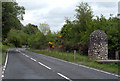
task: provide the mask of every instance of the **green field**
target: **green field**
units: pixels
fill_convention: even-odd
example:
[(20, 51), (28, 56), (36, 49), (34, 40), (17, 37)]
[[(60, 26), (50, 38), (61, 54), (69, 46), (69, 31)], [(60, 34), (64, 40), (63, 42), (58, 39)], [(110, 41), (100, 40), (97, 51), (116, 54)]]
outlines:
[(120, 75), (120, 71), (118, 72), (118, 64), (112, 63), (107, 64), (107, 63), (100, 64), (100, 63), (95, 62), (95, 60), (88, 60), (88, 57), (83, 55), (81, 55), (77, 53), (76, 55), (76, 59), (74, 61), (74, 58), (73, 53), (67, 53), (65, 52), (61, 53), (63, 52), (54, 51), (40, 50), (31, 49), (27, 49), (27, 51), (29, 51), (37, 53), (43, 54), (57, 58), (72, 62), (78, 63), (88, 66), (100, 69), (111, 72), (119, 74), (117, 73), (119, 73)]

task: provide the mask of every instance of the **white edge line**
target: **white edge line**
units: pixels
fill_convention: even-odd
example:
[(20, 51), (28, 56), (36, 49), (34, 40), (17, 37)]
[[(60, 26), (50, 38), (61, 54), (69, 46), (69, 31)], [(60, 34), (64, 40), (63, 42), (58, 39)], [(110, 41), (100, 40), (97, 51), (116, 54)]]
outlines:
[(5, 63), (4, 68), (6, 69), (7, 64), (8, 60), (8, 54), (9, 50), (8, 50)]
[(67, 77), (60, 73), (57, 73), (57, 74), (66, 79), (71, 81), (73, 80), (71, 80)]
[(4, 77), (3, 73), (1, 77), (3, 78)]
[(94, 68), (83, 65), (79, 65), (71, 62), (67, 62), (69, 63), (80, 66), (86, 68), (87, 68), (100, 72), (105, 73), (110, 75), (114, 75), (115, 76), (120, 77), (119, 75), (105, 71)]
[(4, 64), (2, 71), (3, 69), (2, 73), (2, 77), (1, 75), (2, 79), (4, 76), (4, 72), (6, 68), (8, 60), (8, 54), (9, 50), (8, 49), (5, 62), (5, 66)]

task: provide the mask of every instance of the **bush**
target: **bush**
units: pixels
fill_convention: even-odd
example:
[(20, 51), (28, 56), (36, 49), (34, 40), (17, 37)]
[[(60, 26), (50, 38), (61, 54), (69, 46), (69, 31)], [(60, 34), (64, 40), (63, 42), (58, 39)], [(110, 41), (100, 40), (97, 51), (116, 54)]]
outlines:
[(8, 36), (7, 40), (8, 38), (7, 43), (9, 45), (14, 45), (16, 47), (21, 47), (22, 45), (26, 45), (27, 44), (27, 40), (28, 38), (27, 34), (21, 31), (22, 30), (17, 30), (11, 29), (9, 33), (8, 32)]
[(28, 43), (29, 47), (36, 49), (42, 49), (46, 48), (47, 44), (48, 44), (47, 41), (46, 36), (42, 33), (39, 31), (38, 30), (36, 34), (32, 34), (28, 39)]

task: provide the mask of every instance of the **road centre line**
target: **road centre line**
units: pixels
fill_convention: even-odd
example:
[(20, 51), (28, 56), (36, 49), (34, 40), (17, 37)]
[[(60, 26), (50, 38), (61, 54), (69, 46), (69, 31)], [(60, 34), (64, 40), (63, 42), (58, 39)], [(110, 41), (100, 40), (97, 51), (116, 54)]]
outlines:
[[(58, 75), (70, 81), (73, 81), (71, 80), (67, 77), (60, 73), (57, 73)], [(40, 62), (38, 62), (39, 64), (50, 70), (51, 70), (51, 68)], [(31, 60), (36, 61), (35, 59), (29, 57)], [(22, 52), (22, 54), (23, 54), (23, 53)], [(25, 54), (25, 56), (26, 56), (26, 55)]]
[[(60, 73), (57, 73), (58, 75), (66, 79), (66, 80), (73, 81), (71, 80), (67, 77)], [(40, 62), (38, 62), (39, 64), (50, 70), (51, 70), (51, 68)], [(23, 53), (19, 51), (21, 53), (25, 55), (25, 56), (30, 58), (31, 60), (36, 61), (35, 59), (31, 58)]]
[(31, 60), (36, 61), (35, 59), (31, 58), (30, 57)]
[(40, 62), (38, 62), (39, 64), (45, 67), (50, 70), (51, 68), (47, 66)]
[[(67, 77), (60, 73), (57, 73), (58, 75), (70, 81), (73, 81), (71, 80)], [(51, 68), (40, 62), (38, 62), (39, 64), (50, 70), (51, 70)], [(31, 60), (36, 61), (35, 59), (29, 57)], [(23, 54), (22, 51), (21, 53)], [(26, 56), (26, 55), (25, 54), (25, 56)]]
[(57, 73), (58, 75), (70, 81), (73, 81), (64, 75), (60, 73)]
[[(51, 68), (40, 62), (38, 62), (38, 63), (43, 66), (50, 70)], [(23, 53), (19, 51), (19, 52), (23, 54), (27, 57), (28, 57), (32, 60), (36, 62), (37, 62), (36, 60), (32, 58), (27, 55), (26, 55)]]

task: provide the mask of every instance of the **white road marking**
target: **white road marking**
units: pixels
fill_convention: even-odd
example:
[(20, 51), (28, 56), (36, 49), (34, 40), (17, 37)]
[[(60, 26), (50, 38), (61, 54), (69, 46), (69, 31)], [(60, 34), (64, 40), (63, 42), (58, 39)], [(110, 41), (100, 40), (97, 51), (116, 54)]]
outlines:
[(6, 57), (5, 66), (4, 64), (4, 69), (6, 69), (6, 67), (8, 60), (8, 52), (9, 52), (8, 50)]
[(3, 71), (5, 71), (5, 68), (3, 68)]
[(9, 49), (6, 56), (5, 65), (3, 66), (2, 77), (1, 75), (2, 79), (4, 76), (4, 72), (6, 68), (8, 60), (8, 55)]
[(120, 75), (119, 75), (105, 71), (94, 68), (87, 66), (78, 64), (71, 62), (70, 62), (56, 58), (49, 56), (41, 54), (40, 55), (49, 57), (50, 58), (61, 61), (67, 63), (74, 64), (72, 65), (80, 66), (85, 68), (94, 70), (100, 72), (111, 75), (115, 76), (120, 77)]
[(57, 73), (57, 74), (66, 79), (70, 81), (72, 81), (72, 80), (60, 73)]
[[(68, 63), (79, 66), (89, 69), (90, 69), (100, 72), (105, 73), (111, 75), (113, 75), (117, 77), (120, 77), (119, 75), (105, 71), (97, 69), (83, 65), (78, 64), (71, 62), (70, 62), (56, 58), (45, 55), (40, 54), (40, 55), (50, 57), (48, 58), (52, 58), (63, 62)], [(51, 69), (51, 68), (47, 66), (40, 62), (37, 62), (40, 64), (45, 67), (49, 69)], [(29, 57), (31, 60), (36, 61), (35, 59)], [(24, 55), (25, 55), (25, 54), (19, 51), (21, 53)]]
[(0, 76), (3, 78), (4, 76), (5, 75)]
[(36, 60), (34, 59), (32, 60), (36, 62)]
[[(27, 57), (28, 57), (32, 60), (36, 62), (37, 62), (36, 59), (34, 59), (25, 54), (20, 51), (19, 52), (21, 53)], [(51, 68), (40, 62), (38, 62), (39, 64), (45, 67), (50, 70)]]
[[(100, 72), (107, 74), (112, 75), (119, 77), (120, 77), (120, 75), (119, 75), (105, 71), (94, 68), (83, 65), (78, 65), (79, 66), (90, 69)], [(77, 64), (71, 62), (67, 62), (75, 65), (77, 65)]]
[(32, 60), (36, 62), (36, 60), (32, 58), (29, 58)]
[[(40, 62), (38, 62), (39, 64), (45, 67), (50, 70), (51, 68)], [(28, 57), (32, 60), (36, 62), (36, 60), (32, 58), (31, 58), (27, 55), (26, 55), (23, 53), (19, 51), (21, 53), (27, 57)]]
[(47, 69), (51, 69), (51, 68), (47, 66), (40, 62), (38, 62), (39, 64), (47, 68)]
[(33, 60), (35, 59), (31, 58), (29, 59)]
[(30, 56), (26, 55), (24, 56), (28, 57)]

